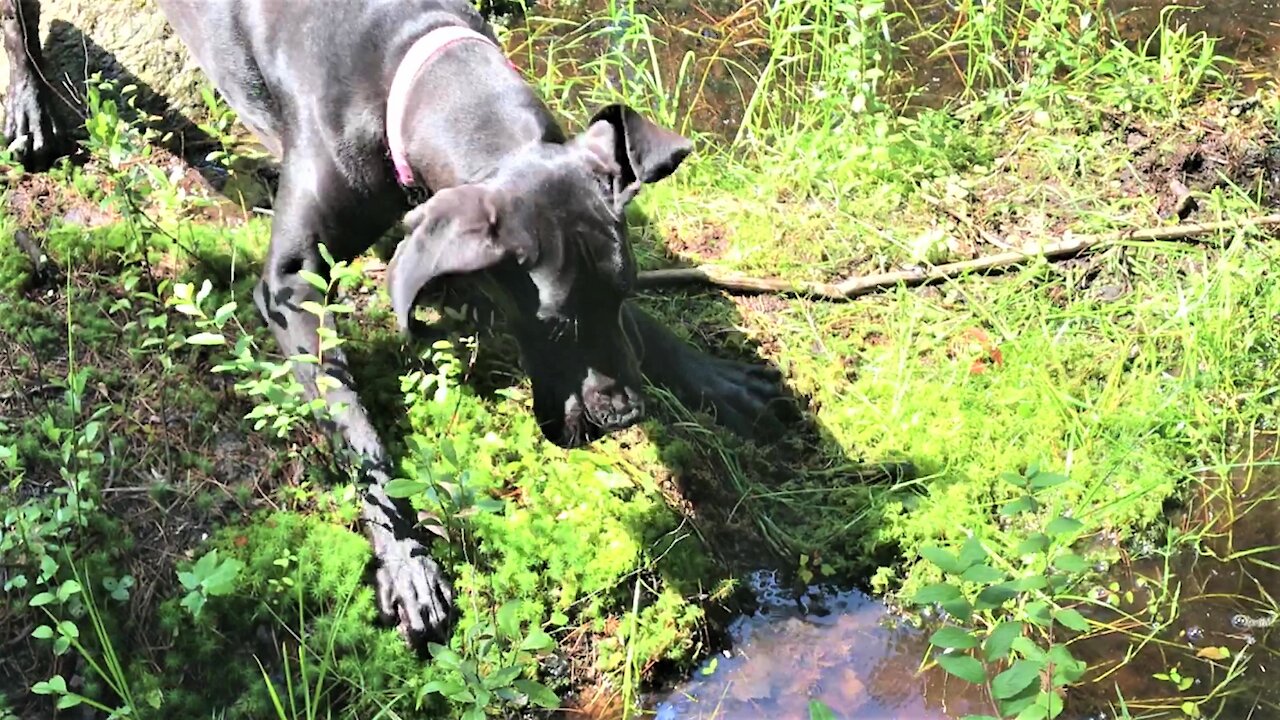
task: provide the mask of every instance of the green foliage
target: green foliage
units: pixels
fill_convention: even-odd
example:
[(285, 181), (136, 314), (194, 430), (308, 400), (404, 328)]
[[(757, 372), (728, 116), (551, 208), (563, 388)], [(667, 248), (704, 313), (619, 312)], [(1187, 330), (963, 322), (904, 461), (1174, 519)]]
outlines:
[(182, 586), (188, 591), (180, 603), (197, 619), (209, 597), (229, 595), (235, 590), (235, 580), (244, 564), (233, 558), (219, 558), (216, 549), (207, 553), (192, 565), (191, 570), (178, 571), (178, 578)]
[[(1087, 668), (1083, 662), (1076, 660), (1059, 636), (1064, 633), (1087, 631), (1090, 623), (1073, 607), (1059, 606), (1059, 597), (1089, 565), (1070, 549), (1088, 529), (1080, 520), (1059, 514), (1044, 522), (1044, 496), (1070, 482), (1066, 475), (1042, 471), (1034, 463), (1023, 473), (1005, 473), (1001, 478), (1020, 492), (1017, 497), (999, 508), (1000, 515), (1017, 522), (1030, 533), (1012, 532), (986, 539), (971, 534), (956, 552), (936, 546), (921, 547), (920, 555), (943, 575), (944, 581), (922, 587), (912, 599), (918, 606), (939, 608), (950, 621), (930, 635), (936, 663), (948, 673), (967, 682), (988, 687), (1001, 717), (1032, 719), (1057, 717), (1063, 710), (1062, 689), (1082, 678)], [(1043, 531), (1034, 531), (1037, 521), (1043, 522)]]
[[(235, 278), (262, 253), (269, 227), (261, 217), (234, 228), (191, 219), (202, 204), (157, 167), (134, 89), (94, 80), (86, 87), (88, 167), (63, 162), (48, 175), (69, 192), (118, 214), (119, 222), (89, 231), (52, 217), (40, 233), (46, 251), (72, 272), (63, 306), (23, 295), (26, 260), (8, 246), (15, 219), (0, 213), (0, 335), (29, 344), (36, 362), (71, 361), (46, 411), (0, 423), (0, 552), (7, 602), (32, 616), (36, 646), (53, 659), (76, 654), (90, 667), (82, 696), (54, 674), (32, 688), (65, 707), (82, 702), (115, 717), (475, 717), (553, 707), (568, 688), (543, 666), (567, 661), (602, 675), (631, 701), (652, 666), (684, 667), (700, 656), (707, 592), (725, 572), (655, 486), (659, 456), (681, 480), (731, 486), (768, 543), (800, 559), (801, 580), (865, 578), (944, 617), (932, 634), (934, 661), (947, 672), (988, 689), (1001, 716), (1052, 717), (1062, 712), (1062, 691), (1083, 672), (1064, 638), (1093, 629), (1070, 592), (1091, 567), (1081, 542), (1103, 526), (1125, 538), (1157, 521), (1193, 465), (1223, 454), (1223, 429), (1274, 426), (1275, 254), (1243, 234), (1192, 270), (1168, 247), (1113, 256), (1136, 292), (1106, 309), (1043, 263), (1000, 283), (967, 281), (835, 307), (789, 299), (766, 313), (654, 297), (648, 301), (692, 333), (733, 326), (762, 341), (798, 392), (810, 395), (826, 448), (805, 446), (769, 467), (690, 421), (651, 430), (661, 449), (633, 435), (569, 453), (547, 446), (530, 414), (527, 384), (474, 390), (480, 346), (466, 338), (425, 348), (395, 391), (372, 406), (389, 425), (397, 476), (388, 490), (416, 504), (460, 595), (458, 631), (424, 664), (375, 621), (367, 542), (354, 530), (360, 488), (316, 461), (306, 477), (265, 490), (276, 510), (220, 527), (146, 625), (171, 649), (158, 657), (131, 643), (133, 603), (154, 595), (126, 570), (128, 529), (102, 511), (103, 480), (129, 474), (121, 435), (140, 433), (111, 378), (121, 369), (84, 365), (75, 346), (119, 337), (150, 380), (194, 394), (183, 422), (233, 426), (220, 407), (266, 435), (283, 463), (298, 453), (297, 433), (326, 409), (303, 394), (291, 371), (320, 354), (275, 359), (249, 325), (246, 281), (227, 287), (202, 262)], [(652, 220), (637, 248), (648, 263), (667, 254), (651, 237), (725, 236), (717, 261), (744, 272), (826, 280), (865, 270), (959, 259), (993, 228), (1031, 242), (1060, 230), (1110, 230), (1153, 221), (1152, 199), (1108, 190), (1131, 173), (1132, 157), (1110, 124), (1172, 135), (1181, 116), (1201, 113), (1225, 78), (1212, 40), (1179, 27), (1174, 9), (1137, 48), (1120, 43), (1094, 0), (953, 3), (947, 25), (924, 27), (881, 0), (835, 3), (783, 0), (758, 6), (760, 68), (743, 59), (663, 52), (663, 25), (632, 2), (612, 2), (526, 63), (556, 111), (581, 120), (588, 105), (619, 98), (648, 109), (658, 121), (697, 136), (694, 117), (717, 107), (713, 65), (741, 79), (743, 122), (726, 137), (698, 136), (699, 152), (672, 178), (645, 191)], [(324, 299), (305, 308), (322, 322), (316, 345), (375, 355), (391, 345), (382, 327), (349, 344), (332, 326), (364, 284), (356, 267), (327, 258), (324, 274), (307, 276)], [(959, 98), (904, 111), (902, 41), (961, 53)], [(257, 158), (240, 147), (234, 112), (206, 88), (207, 131), (220, 145), (209, 157), (239, 179)], [(878, 487), (848, 480), (853, 459), (909, 459), (920, 471), (912, 480)], [(1001, 365), (981, 374), (953, 339), (968, 327), (986, 327), (1004, 353)], [(1256, 187), (1196, 191), (1207, 215), (1233, 217), (1256, 209)], [(996, 477), (1040, 454), (1070, 469), (1070, 477), (1038, 470)], [(179, 470), (148, 486), (143, 497), (172, 499)], [(245, 484), (228, 492), (242, 511), (260, 508), (257, 490)], [(233, 380), (235, 394), (202, 385), (208, 366)], [(1182, 693), (1191, 673), (1176, 667), (1155, 677)], [(0, 151), (0, 184), (16, 186), (20, 169)], [(1102, 601), (1117, 606), (1133, 598), (1115, 583)], [(560, 54), (584, 48), (593, 60), (575, 68)], [(95, 275), (93, 299), (74, 285)], [(810, 717), (835, 716), (815, 700)], [(222, 501), (205, 489), (201, 507)]]

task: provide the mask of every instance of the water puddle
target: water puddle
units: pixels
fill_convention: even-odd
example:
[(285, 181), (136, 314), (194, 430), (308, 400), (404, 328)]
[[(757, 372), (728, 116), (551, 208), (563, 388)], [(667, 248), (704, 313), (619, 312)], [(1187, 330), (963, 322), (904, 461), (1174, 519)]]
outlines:
[(819, 700), (847, 720), (878, 720), (886, 718), (943, 719), (980, 711), (985, 704), (975, 689), (937, 670), (918, 672), (928, 646), (926, 633), (903, 624), (883, 604), (858, 591), (825, 591), (814, 588), (800, 598), (779, 586), (772, 573), (759, 572), (749, 580), (761, 607), (755, 614), (739, 618), (728, 628), (733, 647), (703, 663), (693, 679), (653, 704), (657, 720), (739, 720), (809, 718), (809, 700)]
[[(1280, 555), (1280, 461), (1276, 461), (1276, 437), (1264, 435), (1241, 453), (1254, 459), (1216, 474), (1202, 473), (1201, 491), (1187, 507), (1170, 514), (1171, 533), (1184, 538), (1177, 551), (1163, 556), (1155, 543), (1120, 551), (1117, 562), (1081, 589), (1089, 596), (1078, 608), (1096, 623), (1093, 631), (1070, 642), (1071, 651), (1092, 668), (1084, 680), (1067, 692), (1064, 719), (1116, 718), (1121, 696), (1134, 718), (1182, 718), (1191, 707), (1203, 717), (1240, 718), (1280, 718), (1280, 631)], [(857, 591), (811, 591), (798, 598), (779, 586), (771, 574), (759, 573), (750, 580), (761, 609), (729, 626), (732, 648), (705, 662), (692, 678), (651, 705), (659, 720), (747, 720), (809, 718), (808, 701), (818, 699), (845, 720), (954, 718), (992, 712), (984, 691), (934, 669), (919, 671), (928, 650), (927, 632), (910, 627), (881, 603)]]
[[(1257, 436), (1241, 455), (1254, 458), (1219, 473), (1204, 472), (1200, 491), (1187, 508), (1171, 513), (1171, 529), (1188, 539), (1179, 551), (1165, 558), (1152, 546), (1135, 548), (1136, 553), (1123, 558), (1092, 589), (1094, 611), (1084, 613), (1103, 627), (1072, 645), (1073, 652), (1093, 668), (1088, 678), (1094, 682), (1077, 689), (1068, 705), (1079, 716), (1095, 715), (1115, 701), (1118, 687), (1133, 714), (1178, 710), (1186, 701), (1195, 704), (1203, 716), (1229, 718), (1280, 718), (1280, 631), (1280, 550), (1280, 460), (1276, 460), (1277, 436)], [(1174, 668), (1187, 684), (1183, 687), (1171, 676)]]

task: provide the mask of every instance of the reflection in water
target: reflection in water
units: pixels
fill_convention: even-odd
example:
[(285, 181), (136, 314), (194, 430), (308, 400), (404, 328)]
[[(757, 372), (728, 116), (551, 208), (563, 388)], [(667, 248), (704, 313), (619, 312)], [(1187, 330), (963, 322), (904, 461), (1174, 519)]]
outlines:
[(917, 672), (927, 647), (926, 634), (898, 623), (883, 605), (856, 591), (825, 593), (814, 590), (798, 599), (778, 586), (771, 573), (758, 573), (751, 577), (752, 588), (761, 604), (755, 615), (739, 618), (729, 627), (733, 648), (705, 663), (692, 680), (667, 695), (657, 706), (657, 720), (709, 720), (806, 719), (810, 699), (822, 700), (841, 718), (875, 720), (887, 718), (940, 719), (983, 711), (982, 698), (973, 688), (938, 671)]

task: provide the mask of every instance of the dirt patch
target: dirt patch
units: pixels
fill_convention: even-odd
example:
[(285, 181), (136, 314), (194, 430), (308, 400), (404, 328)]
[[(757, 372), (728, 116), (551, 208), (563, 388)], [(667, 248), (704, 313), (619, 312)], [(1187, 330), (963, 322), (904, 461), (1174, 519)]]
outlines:
[(715, 221), (705, 221), (698, 224), (679, 229), (667, 239), (666, 244), (669, 253), (682, 258), (704, 261), (713, 261), (722, 258), (729, 249), (729, 230)]
[(1172, 135), (1160, 128), (1129, 126), (1123, 134), (1126, 149), (1134, 159), (1122, 182), (1124, 190), (1130, 194), (1154, 196), (1157, 200), (1157, 211), (1161, 218), (1188, 219), (1199, 208), (1195, 196), (1223, 187), (1234, 186), (1258, 198), (1264, 206), (1275, 206), (1280, 199), (1280, 144), (1271, 128), (1259, 123), (1240, 122), (1237, 115), (1250, 109), (1245, 106), (1239, 108), (1227, 108), (1211, 117), (1191, 122)]

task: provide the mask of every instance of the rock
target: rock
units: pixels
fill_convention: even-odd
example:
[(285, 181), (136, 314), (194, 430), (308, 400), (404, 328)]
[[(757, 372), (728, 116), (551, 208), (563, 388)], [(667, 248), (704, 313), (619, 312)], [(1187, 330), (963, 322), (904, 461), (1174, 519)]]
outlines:
[[(204, 76), (179, 39), (173, 33), (155, 3), (150, 0), (41, 0), (40, 34), (45, 54), (45, 73), (62, 100), (55, 110), (62, 125), (78, 136), (83, 123), (86, 73), (101, 72), (104, 79), (117, 80), (119, 88), (132, 83), (138, 86), (138, 107), (163, 119), (156, 129), (186, 131), (208, 116), (200, 91), (205, 82)], [(8, 85), (8, 60), (0, 51), (0, 92)]]

